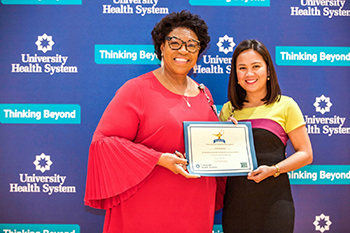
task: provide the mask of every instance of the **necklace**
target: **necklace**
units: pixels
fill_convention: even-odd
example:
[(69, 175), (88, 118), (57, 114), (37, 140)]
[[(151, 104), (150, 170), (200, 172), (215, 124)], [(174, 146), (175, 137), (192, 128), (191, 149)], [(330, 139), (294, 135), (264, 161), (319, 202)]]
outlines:
[(188, 96), (187, 95), (187, 99), (184, 97), (185, 96), (180, 94), (180, 93), (175, 87), (168, 79), (169, 78), (165, 77), (168, 82), (174, 89), (179, 95), (181, 95), (181, 96), (185, 101), (186, 102), (188, 107), (191, 107), (191, 105), (188, 100)]

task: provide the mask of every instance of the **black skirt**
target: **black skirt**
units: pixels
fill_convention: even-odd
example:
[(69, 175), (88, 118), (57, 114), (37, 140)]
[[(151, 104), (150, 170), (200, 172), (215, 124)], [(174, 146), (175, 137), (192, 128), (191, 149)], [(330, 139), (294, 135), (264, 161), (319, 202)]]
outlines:
[[(259, 183), (249, 180), (245, 177), (227, 177), (226, 190), (224, 200), (223, 217), (222, 222), (224, 233), (289, 233), (293, 233), (295, 212), (288, 175), (285, 173), (277, 177), (269, 177)], [(258, 164), (271, 166), (285, 159), (285, 146), (277, 136), (269, 131), (264, 129), (255, 128), (253, 131), (254, 142)]]

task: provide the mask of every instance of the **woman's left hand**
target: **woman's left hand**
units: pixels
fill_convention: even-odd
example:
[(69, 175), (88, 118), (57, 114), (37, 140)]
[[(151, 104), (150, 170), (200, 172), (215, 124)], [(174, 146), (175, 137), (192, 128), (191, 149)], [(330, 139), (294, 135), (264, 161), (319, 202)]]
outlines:
[(247, 177), (250, 180), (252, 180), (258, 183), (262, 181), (268, 177), (269, 177), (276, 173), (276, 168), (269, 166), (264, 165), (260, 166), (255, 170), (249, 173)]

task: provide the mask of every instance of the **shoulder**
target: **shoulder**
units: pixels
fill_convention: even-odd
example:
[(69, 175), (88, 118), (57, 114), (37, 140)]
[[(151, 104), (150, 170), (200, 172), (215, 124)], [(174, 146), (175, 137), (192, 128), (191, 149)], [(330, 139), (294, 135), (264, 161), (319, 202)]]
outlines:
[(232, 111), (232, 105), (230, 101), (226, 102), (223, 106), (222, 109), (226, 111)]
[(287, 134), (288, 133), (297, 128), (303, 125), (305, 125), (305, 121), (301, 110), (299, 106), (295, 100), (291, 97), (286, 96), (282, 96), (281, 100), (284, 105), (283, 104), (284, 108), (285, 126), (285, 130)]
[(232, 105), (230, 101), (226, 102), (222, 107), (222, 110), (221, 108), (219, 119), (220, 117), (220, 121), (227, 121), (227, 119), (231, 116), (233, 112), (232, 109)]
[(285, 96), (281, 96), (281, 108), (285, 109), (283, 111), (283, 112), (286, 118), (293, 121), (297, 119), (301, 119), (299, 120), (302, 121), (303, 117), (301, 110), (299, 106), (295, 100), (291, 97)]
[(299, 106), (298, 105), (295, 100), (291, 97), (283, 95), (281, 95), (278, 101), (277, 101), (272, 105), (279, 108), (282, 107), (286, 109), (287, 108), (293, 107), (292, 108)]
[(114, 107), (115, 111), (120, 111), (120, 109), (127, 109), (130, 113), (131, 111), (139, 113), (143, 111), (144, 105), (146, 98), (150, 92), (151, 88), (150, 87), (152, 81), (153, 73), (149, 72), (139, 76), (135, 78), (130, 79), (123, 84), (116, 92), (110, 104), (110, 105)]
[(299, 109), (299, 107), (296, 101), (291, 97), (282, 95), (280, 101), (281, 104), (286, 108), (290, 108), (295, 109), (295, 108)]
[(285, 104), (297, 104), (297, 103), (293, 98), (289, 96), (281, 95), (280, 102), (284, 103)]
[(281, 94), (280, 102), (284, 103), (288, 103), (295, 102), (293, 98), (288, 96), (282, 95)]
[(191, 78), (191, 79), (198, 87), (202, 92), (208, 95), (209, 95), (210, 98), (213, 102), (213, 99), (210, 91), (209, 88), (206, 87), (203, 83), (199, 84)]
[(135, 78), (133, 78), (125, 82), (122, 86), (118, 91), (121, 89), (124, 89), (124, 91), (131, 91), (137, 89), (144, 89), (146, 86), (149, 87), (150, 83), (152, 80), (154, 76), (152, 72), (148, 72), (148, 73), (143, 74)]
[(133, 78), (127, 81), (126, 83), (132, 83), (136, 84), (141, 85), (145, 83), (149, 83), (147, 82), (152, 81), (155, 76), (154, 76), (153, 72), (150, 72), (143, 74), (135, 78)]

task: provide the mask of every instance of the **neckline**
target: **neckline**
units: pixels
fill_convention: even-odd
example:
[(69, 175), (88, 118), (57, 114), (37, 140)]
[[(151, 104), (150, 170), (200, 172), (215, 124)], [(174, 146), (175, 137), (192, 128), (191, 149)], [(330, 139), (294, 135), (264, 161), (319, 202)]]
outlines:
[(245, 109), (254, 109), (259, 108), (265, 106), (266, 106), (266, 104), (262, 104), (264, 105), (260, 105), (255, 107), (243, 107), (242, 110)]
[[(182, 98), (184, 97), (189, 98), (195, 98), (199, 96), (201, 92), (201, 90), (199, 90), (199, 93), (197, 95), (193, 96), (185, 96), (171, 91), (164, 86), (158, 79), (154, 73), (154, 71), (151, 71), (153, 77), (156, 81), (158, 85), (159, 84), (162, 88), (168, 92), (172, 93), (173, 94)], [(192, 79), (196, 84), (197, 86), (197, 88), (199, 88), (199, 84), (195, 81)]]

